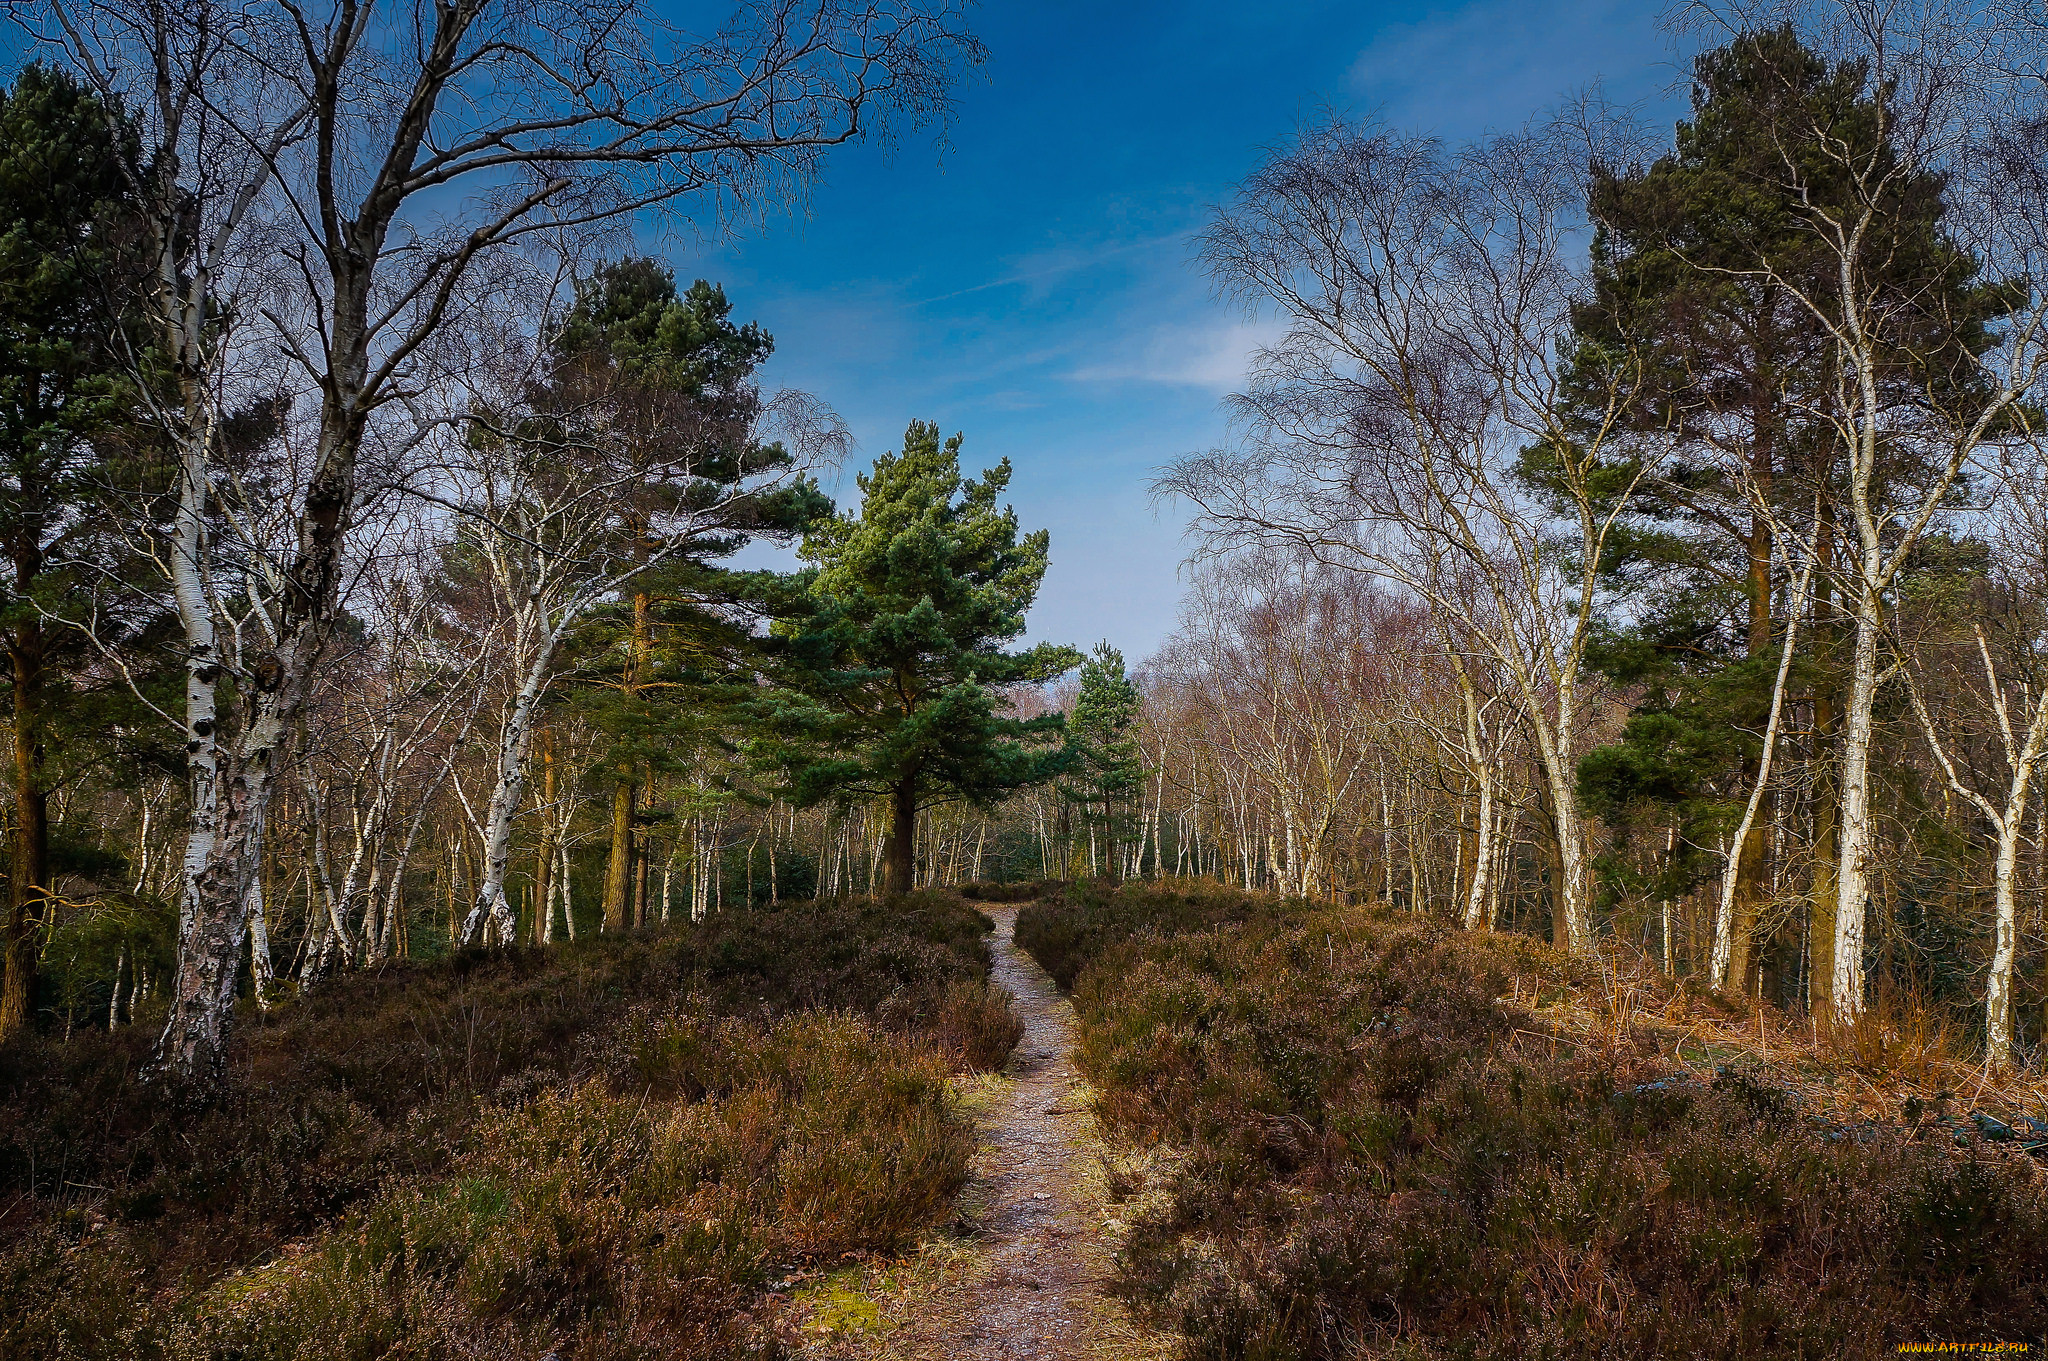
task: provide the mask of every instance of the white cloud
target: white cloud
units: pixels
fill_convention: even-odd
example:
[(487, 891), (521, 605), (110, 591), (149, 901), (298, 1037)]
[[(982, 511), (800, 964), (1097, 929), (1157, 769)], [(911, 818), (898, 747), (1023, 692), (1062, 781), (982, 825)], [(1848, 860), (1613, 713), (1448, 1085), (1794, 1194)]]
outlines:
[(1200, 388), (1223, 394), (1242, 387), (1255, 352), (1276, 342), (1285, 331), (1277, 322), (1217, 322), (1206, 317), (1201, 323), (1155, 326), (1119, 353), (1079, 367), (1067, 375), (1076, 382), (1140, 382)]
[(1185, 234), (1176, 230), (1168, 233), (1152, 233), (1133, 239), (1062, 244), (1027, 252), (1008, 262), (1009, 268), (1000, 276), (947, 291), (933, 296), (909, 300), (908, 305), (918, 307), (949, 301), (996, 289), (1020, 287), (1027, 296), (1041, 296), (1052, 290), (1052, 282), (1135, 253), (1184, 247)]

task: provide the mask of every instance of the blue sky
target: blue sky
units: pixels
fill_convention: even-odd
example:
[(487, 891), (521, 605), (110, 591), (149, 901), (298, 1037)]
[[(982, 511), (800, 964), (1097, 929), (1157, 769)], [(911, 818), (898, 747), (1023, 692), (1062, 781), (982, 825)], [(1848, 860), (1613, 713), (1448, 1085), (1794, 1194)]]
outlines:
[(778, 340), (767, 381), (812, 391), (842, 412), (859, 442), (838, 491), (853, 496), (852, 469), (895, 445), (912, 417), (966, 433), (965, 459), (975, 469), (1010, 457), (1013, 499), (1025, 526), (1052, 530), (1052, 564), (1031, 623), (1032, 636), (1086, 646), (1107, 637), (1136, 664), (1172, 629), (1181, 588), (1181, 510), (1151, 504), (1147, 486), (1162, 463), (1225, 438), (1221, 398), (1239, 383), (1262, 324), (1215, 302), (1188, 243), (1208, 211), (1300, 120), (1328, 104), (1453, 137), (1516, 124), (1563, 93), (1598, 80), (1612, 98), (1675, 112), (1677, 67), (1648, 0), (1463, 5), (987, 2), (975, 17), (991, 55), (983, 78), (964, 89), (947, 148), (908, 139), (890, 154), (864, 147), (837, 153), (807, 215), (712, 252), (667, 246), (679, 274), (723, 281), (739, 315), (760, 319)]
[[(671, 260), (679, 275), (723, 282), (740, 317), (762, 321), (778, 341), (765, 381), (815, 393), (843, 414), (859, 443), (833, 490), (844, 501), (855, 494), (851, 473), (896, 444), (913, 417), (966, 433), (965, 458), (974, 470), (1011, 458), (1012, 498), (1026, 527), (1051, 529), (1053, 554), (1030, 634), (1086, 648), (1106, 637), (1139, 663), (1173, 627), (1181, 588), (1183, 510), (1151, 503), (1148, 485), (1163, 463), (1226, 438), (1222, 404), (1269, 325), (1216, 303), (1189, 244), (1208, 211), (1299, 122), (1330, 106), (1454, 138), (1518, 124), (1540, 107), (1591, 83), (1667, 122), (1682, 104), (1681, 72), (1654, 20), (1662, 0), (1477, 0), (1466, 4), (1338, 3), (1254, 4), (986, 0), (972, 14), (990, 60), (963, 88), (945, 147), (924, 137), (836, 151), (805, 213), (712, 248), (678, 231), (641, 243)], [(6, 30), (0, 59), (19, 59), (20, 33)]]

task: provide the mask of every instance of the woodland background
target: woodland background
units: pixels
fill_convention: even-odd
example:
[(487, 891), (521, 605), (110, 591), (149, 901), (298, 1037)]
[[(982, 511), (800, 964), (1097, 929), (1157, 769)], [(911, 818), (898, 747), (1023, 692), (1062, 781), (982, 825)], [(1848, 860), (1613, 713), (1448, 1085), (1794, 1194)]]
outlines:
[[(828, 397), (773, 388), (773, 342), (722, 289), (625, 249), (624, 225), (661, 211), (736, 224), (795, 203), (829, 147), (876, 130), (943, 127), (952, 85), (980, 54), (958, 13), (925, 4), (764, 4), (711, 39), (671, 35), (624, 5), (463, 3), (399, 11), (105, 2), (39, 11), (43, 46), (0, 105), (0, 522), (11, 735), (5, 1030), (161, 1027), (160, 1062), (194, 1076), (219, 1068), (236, 1006), (287, 1006), (337, 972), (781, 905), (976, 881), (1198, 877), (1329, 902), (1375, 900), (1608, 953), (1832, 1027), (1916, 1011), (1957, 1027), (1994, 1067), (2031, 1064), (2048, 1026), (2048, 805), (2033, 787), (2048, 731), (2048, 479), (2040, 383), (2048, 309), (2048, 27), (2033, 4), (1692, 8), (1672, 20), (1695, 59), (1688, 120), (1650, 128), (1587, 95), (1482, 142), (1453, 146), (1346, 115), (1311, 120), (1217, 210), (1200, 248), (1223, 293), (1287, 327), (1235, 402), (1235, 442), (1161, 471), (1160, 490), (1193, 510), (1189, 590), (1173, 637), (1154, 657), (1018, 643), (1052, 544), (1001, 506), (1009, 465), (972, 477), (972, 442), (917, 421), (835, 510), (815, 477), (847, 444)], [(797, 571), (738, 571), (731, 556), (755, 540), (796, 546)]]

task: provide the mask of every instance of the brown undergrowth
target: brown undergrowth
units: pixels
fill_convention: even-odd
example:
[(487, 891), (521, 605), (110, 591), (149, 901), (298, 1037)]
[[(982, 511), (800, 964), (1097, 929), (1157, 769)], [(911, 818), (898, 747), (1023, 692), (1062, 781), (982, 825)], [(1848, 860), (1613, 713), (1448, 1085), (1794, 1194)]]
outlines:
[(1674, 1064), (1707, 1079), (1729, 1065), (1750, 1072), (1792, 1097), (1803, 1113), (1840, 1123), (1897, 1121), (1904, 1111), (1946, 1109), (1957, 1120), (1972, 1112), (2022, 1127), (2048, 1119), (2048, 1072), (2038, 1066), (2000, 1073), (1987, 1067), (1977, 1041), (1948, 1017), (1915, 1000), (1882, 989), (1856, 1024), (1831, 1026), (1825, 1017), (1795, 1016), (1752, 998), (1717, 996), (1696, 982), (1665, 977), (1640, 955), (1621, 953), (1580, 959), (1524, 936), (1497, 934), (1472, 937), (1472, 946), (1496, 961), (1508, 976), (1512, 1004), (1528, 1009), (1561, 1038), (1626, 1033), (1653, 1040)]
[(1630, 979), (1521, 937), (1466, 935), (1422, 916), (1377, 909), (1313, 909), (1216, 889), (1077, 888), (1020, 914), (1017, 939), (1074, 986), (1082, 1061), (1106, 1128), (1129, 1145), (1163, 1141), (1177, 1151), (1162, 1197), (1137, 1212), (1119, 1268), (1119, 1287), (1142, 1311), (1186, 1335), (1194, 1357), (1875, 1357), (1917, 1340), (2034, 1341), (2048, 1333), (2048, 1187), (2035, 1160), (1966, 1121), (1938, 1121), (1909, 1105), (1882, 1121), (1835, 1119), (1725, 1040), (1755, 1017), (1659, 980)]
[(468, 1357), (772, 1356), (779, 1346), (755, 1315), (769, 1287), (803, 1262), (902, 1248), (946, 1215), (966, 1177), (975, 1139), (951, 1092), (950, 1073), (1000, 1067), (1019, 1030), (1007, 998), (987, 983), (986, 917), (954, 896), (926, 893), (888, 904), (823, 904), (727, 915), (705, 924), (338, 979), (303, 1002), (242, 1021), (227, 1089), (202, 1108), (135, 1077), (151, 1038), (145, 1026), (72, 1040), (28, 1039), (0, 1049), (0, 1357)]

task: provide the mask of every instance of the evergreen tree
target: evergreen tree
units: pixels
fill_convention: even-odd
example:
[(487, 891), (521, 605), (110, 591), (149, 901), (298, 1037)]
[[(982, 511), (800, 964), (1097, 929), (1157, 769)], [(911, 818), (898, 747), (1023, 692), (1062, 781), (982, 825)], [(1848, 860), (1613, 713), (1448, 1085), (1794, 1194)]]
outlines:
[(67, 565), (96, 521), (88, 512), (109, 477), (106, 452), (94, 441), (125, 418), (125, 358), (117, 342), (127, 193), (124, 165), (136, 152), (124, 118), (60, 71), (33, 64), (22, 70), (11, 90), (0, 91), (0, 546), (8, 561), (0, 580), (0, 642), (7, 654), (13, 725), (13, 830), (0, 1036), (23, 1024), (32, 1001), (39, 941), (51, 899), (49, 798), (59, 776), (78, 636), (47, 621), (79, 586)]
[(934, 423), (912, 422), (899, 453), (884, 454), (860, 480), (860, 511), (821, 522), (804, 538), (802, 556), (815, 566), (803, 583), (805, 614), (777, 625), (777, 688), (761, 705), (757, 760), (780, 771), (791, 796), (805, 805), (831, 798), (888, 798), (892, 815), (886, 887), (897, 894), (914, 886), (915, 834), (921, 810), (951, 800), (983, 805), (1061, 773), (1069, 756), (1053, 739), (1064, 725), (1057, 714), (1026, 720), (1007, 715), (998, 686), (1049, 681), (1082, 661), (1071, 648), (1043, 644), (1012, 653), (1002, 646), (1021, 635), (1048, 562), (1049, 534), (1042, 530), (1020, 537), (1014, 510), (996, 505), (1012, 474), (1007, 459), (974, 481), (961, 478), (958, 434), (942, 443)]
[[(1833, 143), (1869, 148), (1882, 135), (1881, 98), (1861, 63), (1831, 63), (1786, 28), (1745, 35), (1696, 59), (1692, 118), (1678, 124), (1673, 151), (1645, 168), (1595, 167), (1589, 209), (1597, 224), (1593, 294), (1574, 316), (1579, 349), (1568, 393), (1596, 420), (1618, 355), (1635, 365), (1642, 398), (1630, 408), (1638, 435), (1649, 442), (1677, 441), (1676, 455), (1636, 493), (1637, 516), (1602, 567), (1631, 600), (1630, 621), (1608, 634), (1594, 664), (1643, 695), (1619, 743), (1592, 752), (1581, 765), (1581, 795), (1627, 839), (1632, 822), (1669, 830), (1672, 850), (1653, 879), (1633, 880), (1611, 856), (1603, 876), (1610, 886), (1673, 898), (1722, 868), (1710, 849), (1733, 830), (1756, 774), (1784, 620), (1775, 613), (1773, 521), (1798, 525), (1827, 548), (1840, 452), (1834, 431), (1835, 350), (1825, 328), (1786, 286), (1758, 276), (1763, 267), (1808, 292), (1826, 293), (1838, 263), (1812, 228), (1813, 211), (1854, 201)], [(1901, 409), (1923, 402), (1927, 389), (1983, 382), (1970, 363), (2004, 304), (1943, 231), (1941, 183), (1927, 175), (1899, 176), (1870, 257), (1887, 261), (1881, 287), (1898, 302), (1895, 364), (1881, 377)], [(1746, 987), (1755, 961), (1750, 932), (1766, 881), (1768, 810), (1739, 847), (1729, 981)], [(1829, 723), (1826, 627), (1811, 628), (1796, 680), (1816, 693), (1819, 722)]]
[(1060, 785), (1064, 796), (1080, 808), (1089, 834), (1090, 872), (1098, 873), (1097, 840), (1100, 835), (1112, 872), (1120, 872), (1118, 849), (1129, 821), (1128, 802), (1142, 786), (1143, 768), (1135, 730), (1142, 705), (1138, 692), (1128, 677), (1122, 653), (1103, 640), (1081, 667), (1078, 693), (1067, 723), (1069, 772)]
[[(606, 929), (620, 929), (646, 913), (645, 831), (657, 814), (648, 807), (656, 778), (690, 768), (692, 752), (716, 737), (712, 717), (747, 690), (733, 688), (753, 641), (742, 620), (759, 614), (772, 577), (734, 571), (718, 563), (754, 537), (786, 541), (831, 507), (812, 482), (801, 479), (735, 501), (699, 541), (638, 578), (618, 605), (594, 615), (568, 646), (579, 660), (574, 708), (612, 739), (597, 768), (612, 790), (612, 821), (604, 900)], [(553, 386), (537, 404), (572, 424), (600, 411), (611, 436), (636, 446), (651, 464), (667, 466), (663, 446), (687, 447), (690, 481), (648, 480), (640, 525), (676, 502), (714, 503), (739, 484), (789, 465), (787, 450), (753, 436), (762, 401), (753, 375), (773, 351), (773, 339), (756, 324), (736, 325), (723, 289), (700, 279), (682, 292), (666, 267), (644, 257), (608, 265), (582, 286), (559, 339)]]

